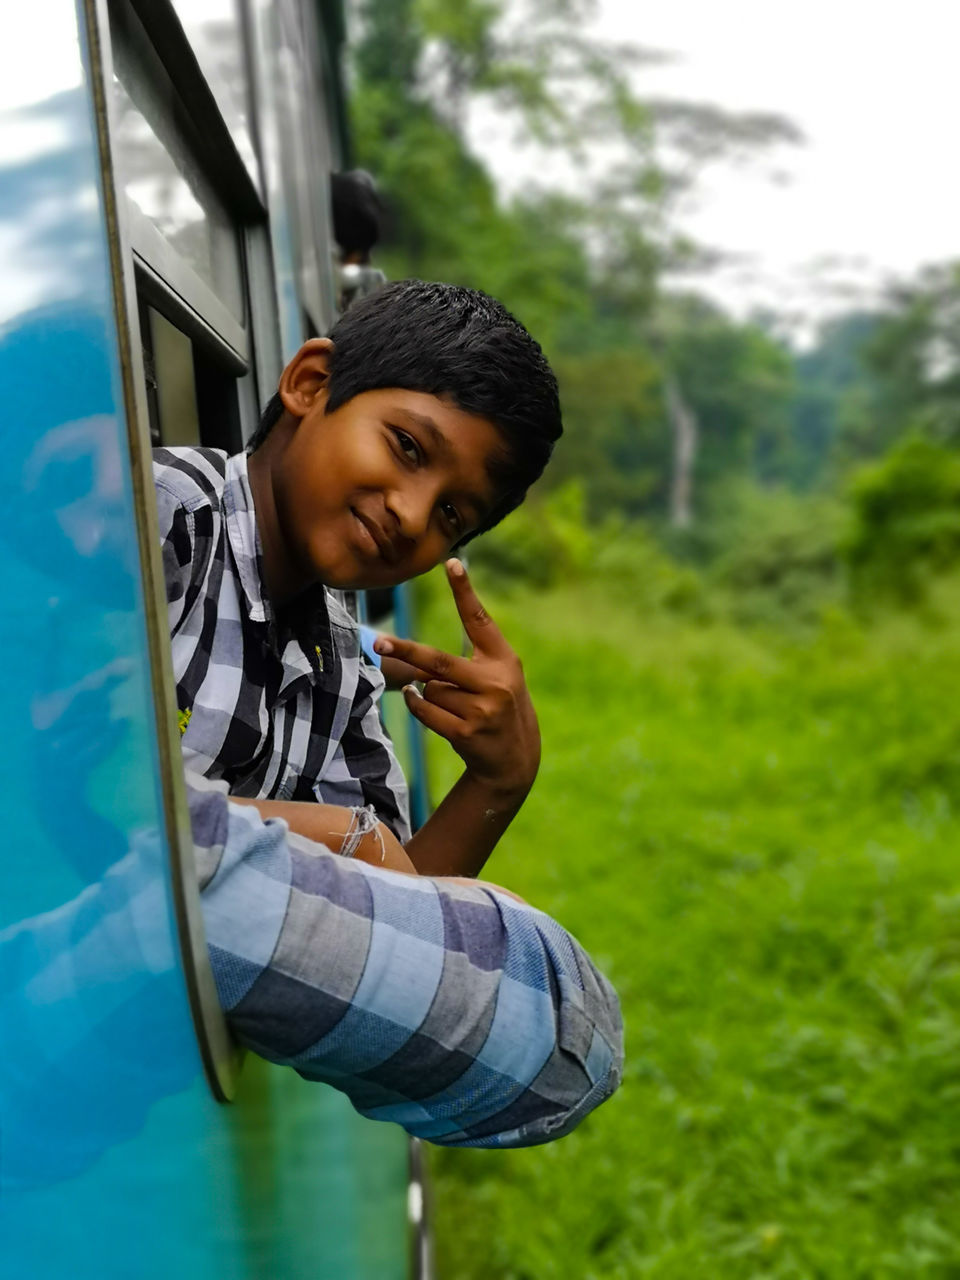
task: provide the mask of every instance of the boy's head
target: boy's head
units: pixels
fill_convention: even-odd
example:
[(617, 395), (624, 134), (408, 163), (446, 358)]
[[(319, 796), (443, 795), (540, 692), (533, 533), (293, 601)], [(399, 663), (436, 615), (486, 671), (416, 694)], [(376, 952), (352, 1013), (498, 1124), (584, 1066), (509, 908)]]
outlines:
[[(540, 476), (562, 431), (557, 382), (538, 344), (497, 301), (475, 290), (412, 280), (393, 283), (355, 304), (338, 322), (329, 339), (313, 339), (291, 360), (250, 444), (251, 466), (269, 466), (279, 522), (288, 551), (331, 586), (374, 586), (402, 580), (442, 560), (452, 549), (494, 525), (521, 502), (531, 484)], [(350, 544), (352, 516), (370, 529), (388, 563), (354, 566), (334, 565), (320, 547), (326, 510), (326, 540), (332, 548), (338, 522), (343, 543)]]

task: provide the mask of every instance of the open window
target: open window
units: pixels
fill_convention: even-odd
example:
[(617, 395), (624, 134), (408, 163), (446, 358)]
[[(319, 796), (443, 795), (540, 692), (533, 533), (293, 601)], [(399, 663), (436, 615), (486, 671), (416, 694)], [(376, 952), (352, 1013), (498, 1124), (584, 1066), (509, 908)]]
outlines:
[(109, 9), (111, 54), (111, 139), (134, 270), (152, 444), (203, 444), (235, 452), (255, 425), (259, 397), (252, 356), (253, 338), (246, 266), (248, 252), (256, 253), (265, 217), (246, 166), (242, 163), (214, 100), (198, 101), (200, 94), (184, 91), (171, 74), (134, 5), (127, 0), (114, 0)]

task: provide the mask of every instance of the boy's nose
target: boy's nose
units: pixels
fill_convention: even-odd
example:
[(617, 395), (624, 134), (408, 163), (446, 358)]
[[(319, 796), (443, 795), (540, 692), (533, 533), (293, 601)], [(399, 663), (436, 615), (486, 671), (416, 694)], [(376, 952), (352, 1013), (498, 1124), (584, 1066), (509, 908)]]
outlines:
[(405, 540), (416, 541), (423, 535), (429, 526), (433, 505), (432, 496), (419, 489), (412, 491), (405, 491), (396, 490), (387, 496), (386, 505), (395, 517), (401, 535)]

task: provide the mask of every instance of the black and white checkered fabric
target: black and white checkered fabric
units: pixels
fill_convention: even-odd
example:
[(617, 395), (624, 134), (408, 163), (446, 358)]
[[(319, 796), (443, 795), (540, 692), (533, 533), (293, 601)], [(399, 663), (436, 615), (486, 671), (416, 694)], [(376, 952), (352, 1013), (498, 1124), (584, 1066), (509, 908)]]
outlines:
[(407, 787), (378, 712), (383, 677), (361, 654), (356, 625), (338, 598), (318, 584), (281, 612), (273, 609), (263, 586), (259, 541), (245, 455), (232, 456), (213, 449), (165, 448), (154, 452), (154, 471), (184, 763), (191, 772), (226, 781), (232, 794), (248, 797), (321, 802), (342, 805), (372, 804), (380, 818), (404, 841), (409, 835)]

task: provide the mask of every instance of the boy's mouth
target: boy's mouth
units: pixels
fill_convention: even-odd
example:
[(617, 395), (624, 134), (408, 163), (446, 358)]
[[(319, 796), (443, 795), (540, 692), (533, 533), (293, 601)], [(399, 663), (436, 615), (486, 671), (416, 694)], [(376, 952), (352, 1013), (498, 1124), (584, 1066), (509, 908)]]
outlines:
[(394, 565), (400, 560), (400, 550), (397, 540), (389, 535), (385, 529), (372, 516), (351, 507), (351, 512), (360, 526), (364, 531), (375, 552), (389, 565)]

